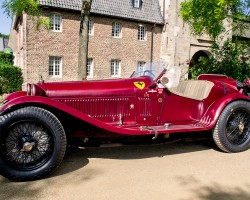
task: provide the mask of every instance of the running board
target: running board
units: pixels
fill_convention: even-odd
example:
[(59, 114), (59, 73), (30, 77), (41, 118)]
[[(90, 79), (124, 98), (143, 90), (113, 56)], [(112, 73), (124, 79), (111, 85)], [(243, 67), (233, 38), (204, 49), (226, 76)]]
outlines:
[(210, 129), (206, 126), (199, 123), (194, 123), (196, 124), (185, 124), (181, 125), (171, 124), (167, 124), (160, 126), (145, 126), (133, 127), (129, 127), (123, 128), (129, 131), (127, 132), (133, 131), (137, 132), (138, 130), (138, 135), (145, 134), (152, 134), (156, 135), (152, 138), (155, 139), (156, 139), (158, 135), (159, 134), (163, 134), (180, 132), (184, 132), (201, 131), (208, 130)]

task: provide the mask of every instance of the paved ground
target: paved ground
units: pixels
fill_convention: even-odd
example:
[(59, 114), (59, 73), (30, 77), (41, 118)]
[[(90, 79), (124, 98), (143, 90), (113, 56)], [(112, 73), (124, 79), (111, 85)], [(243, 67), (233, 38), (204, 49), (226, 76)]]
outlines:
[(210, 140), (206, 141), (186, 142), (182, 142), (170, 144), (125, 146), (98, 148), (91, 148), (68, 153), (60, 168), (49, 177), (45, 179), (37, 181), (24, 183), (19, 183), (11, 182), (0, 176), (0, 199), (36, 200), (106, 200), (250, 200), (250, 150), (242, 153), (234, 154), (228, 154), (220, 152)]

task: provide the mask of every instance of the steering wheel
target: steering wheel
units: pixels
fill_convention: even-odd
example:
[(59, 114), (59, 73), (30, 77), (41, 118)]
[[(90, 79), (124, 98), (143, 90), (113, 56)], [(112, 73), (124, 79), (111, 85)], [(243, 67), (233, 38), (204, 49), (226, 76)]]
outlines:
[(152, 71), (150, 70), (146, 70), (143, 72), (143, 76), (148, 76), (148, 75), (152, 77), (152, 78), (156, 78)]

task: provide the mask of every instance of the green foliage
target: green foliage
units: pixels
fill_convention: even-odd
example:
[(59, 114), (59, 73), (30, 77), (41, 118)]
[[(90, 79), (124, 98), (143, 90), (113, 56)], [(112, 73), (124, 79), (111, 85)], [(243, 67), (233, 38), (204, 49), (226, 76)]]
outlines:
[(0, 52), (0, 63), (13, 65), (14, 55), (12, 54)]
[(13, 14), (17, 16), (22, 16), (23, 12), (25, 12), (29, 15), (34, 16), (40, 16), (40, 11), (39, 4), (37, 0), (4, 0), (2, 7), (3, 7), (6, 13), (10, 16)]
[(21, 90), (22, 82), (23, 82), (21, 69), (17, 67), (10, 65), (2, 63), (0, 63), (0, 93), (10, 93), (16, 91)]
[(39, 30), (42, 24), (46, 30), (50, 28), (50, 19), (46, 17), (42, 17), (41, 14), (41, 10), (39, 2), (36, 0), (4, 0), (2, 7), (6, 13), (10, 16), (14, 15), (13, 14), (17, 16), (22, 16), (23, 12), (27, 13), (33, 20), (37, 20), (37, 30)]
[(49, 28), (50, 30), (51, 25), (51, 21), (49, 17), (39, 17), (37, 21), (37, 27), (36, 28), (38, 31), (43, 24), (44, 28), (48, 30)]
[(7, 38), (8, 40), (9, 36), (9, 35), (4, 34), (0, 33), (0, 37)]
[(249, 9), (250, 0), (205, 0), (207, 1), (201, 0), (188, 0), (181, 3), (180, 14), (184, 21), (189, 24), (194, 35), (200, 35), (205, 33), (209, 35), (212, 39), (216, 40), (220, 34), (224, 32), (225, 28), (223, 25), (223, 21), (226, 19), (234, 18), (236, 23), (233, 24), (232, 23), (233, 28), (242, 31), (242, 27), (238, 25), (243, 23), (237, 23), (238, 22), (249, 19), (249, 13), (244, 12)]
[(233, 43), (230, 41), (226, 41), (223, 46), (221, 46), (214, 44), (212, 48), (212, 55), (209, 59), (204, 57), (200, 58), (199, 63), (189, 68), (189, 78), (196, 79), (198, 75), (203, 74), (223, 74), (235, 79), (242, 81), (246, 78), (250, 78), (250, 63), (249, 44), (242, 43), (238, 44)]

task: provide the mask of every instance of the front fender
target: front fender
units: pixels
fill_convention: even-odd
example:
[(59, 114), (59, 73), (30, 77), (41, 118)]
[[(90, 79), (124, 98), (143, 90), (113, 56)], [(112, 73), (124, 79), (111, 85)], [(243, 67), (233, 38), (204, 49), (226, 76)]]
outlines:
[(20, 97), (11, 100), (6, 103), (1, 107), (0, 108), (0, 115), (4, 115), (5, 113), (6, 112), (13, 108), (17, 106), (20, 107), (34, 104), (44, 106), (49, 106), (55, 108), (73, 116), (82, 120), (97, 127), (104, 129), (111, 132), (120, 134), (129, 135), (131, 135), (152, 134), (152, 131), (147, 130), (131, 129), (127, 129), (122, 127), (112, 126), (94, 118), (90, 117), (83, 113), (78, 111), (73, 108), (66, 105), (55, 100), (40, 96), (18, 96)]
[(238, 93), (232, 93), (234, 94), (229, 94), (217, 100), (212, 104), (210, 106), (205, 113), (202, 118), (200, 122), (201, 124), (206, 126), (208, 130), (209, 129), (212, 129), (216, 124), (219, 117), (221, 113), (227, 105), (234, 101), (240, 100), (249, 101), (250, 103), (250, 98), (242, 94)]
[(23, 91), (17, 91), (19, 92), (14, 92), (10, 94), (9, 94), (4, 98), (0, 101), (0, 103), (6, 102), (19, 97), (26, 96), (27, 94), (27, 92)]

